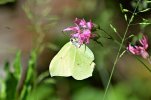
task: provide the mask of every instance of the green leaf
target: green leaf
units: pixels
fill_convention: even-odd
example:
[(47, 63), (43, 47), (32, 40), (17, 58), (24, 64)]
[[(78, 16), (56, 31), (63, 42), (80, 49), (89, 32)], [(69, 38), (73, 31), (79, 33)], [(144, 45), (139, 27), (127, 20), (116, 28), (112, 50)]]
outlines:
[(134, 16), (133, 14), (130, 20), (130, 23), (134, 20)]
[(21, 51), (18, 51), (16, 54), (16, 55), (15, 59), (13, 63), (14, 71), (14, 76), (19, 80), (21, 76), (21, 66), (22, 68), (21, 61)]
[(146, 1), (146, 3), (151, 3), (151, 1)]
[(4, 87), (3, 94), (3, 96), (4, 94), (6, 98), (4, 99), (9, 100), (15, 100), (16, 90), (17, 85), (18, 81), (18, 79), (13, 75), (15, 74), (11, 72), (9, 68), (10, 68), (9, 62), (6, 61), (4, 67), (6, 73), (6, 77), (3, 81), (5, 85)]
[(138, 34), (138, 40), (142, 39), (143, 38), (143, 34)]
[(33, 77), (33, 75), (34, 71), (37, 58), (36, 51), (34, 50), (32, 51), (30, 56), (31, 56), (29, 60), (27, 73), (26, 82), (28, 83)]
[(123, 13), (128, 12), (130, 11), (128, 9), (124, 9), (122, 4), (120, 4), (120, 8)]
[(146, 12), (150, 10), (151, 10), (151, 8), (148, 8), (139, 12)]
[(110, 26), (113, 30), (116, 34), (117, 32), (117, 31), (115, 27), (111, 24), (110, 25)]
[(8, 3), (15, 2), (17, 0), (0, 0), (0, 5), (2, 5)]
[(129, 39), (135, 36), (136, 35), (132, 34), (125, 39), (125, 40)]
[(125, 54), (126, 50), (125, 50), (120, 54), (119, 58), (120, 58)]
[(92, 74), (95, 64), (93, 61), (94, 60), (94, 56), (92, 52), (87, 46), (83, 45), (79, 48), (74, 45), (70, 42), (68, 42), (68, 43), (64, 45), (60, 51), (58, 53), (52, 60), (49, 67), (50, 75), (53, 76), (63, 76), (67, 77), (71, 76), (77, 80), (82, 80), (87, 78), (91, 76), (92, 76)]
[(123, 9), (123, 12), (129, 12), (129, 10), (127, 9)]
[(126, 14), (124, 15), (126, 22), (127, 20), (127, 15)]
[(4, 65), (4, 72), (5, 70), (6, 74), (9, 74), (10, 70), (9, 69), (10, 65), (8, 61), (6, 61)]
[(141, 19), (144, 20), (140, 23), (138, 23), (141, 27), (142, 30), (147, 26), (151, 24), (149, 20), (144, 18)]
[(0, 77), (0, 100), (5, 100), (6, 96), (6, 85), (4, 80)]
[(133, 44), (131, 45), (135, 45), (135, 44), (138, 40), (139, 39), (135, 36), (135, 38), (134, 36), (131, 43)]
[(36, 50), (32, 50), (28, 64), (27, 73), (24, 86), (23, 85), (23, 90), (22, 90), (20, 98), (22, 99), (20, 100), (27, 100), (28, 94), (29, 96), (33, 87), (33, 83), (35, 80), (34, 81), (35, 73), (35, 66), (37, 58)]
[(134, 45), (141, 39), (143, 38), (143, 34), (138, 34), (137, 36), (133, 36), (131, 44)]
[(122, 4), (120, 4), (120, 8), (123, 13), (123, 8)]
[(6, 83), (7, 77), (10, 73), (9, 67), (10, 67), (9, 63), (10, 62), (6, 61), (5, 60), (4, 69), (6, 75), (6, 79), (3, 79), (3, 77), (0, 77), (0, 100), (2, 99), (3, 100), (7, 99), (6, 98), (7, 93), (6, 88)]
[(151, 23), (143, 22), (138, 24), (142, 25), (150, 25)]
[(44, 72), (38, 76), (37, 83), (39, 83), (43, 81), (43, 82), (50, 83), (54, 83), (52, 84), (56, 83), (54, 79), (50, 78), (46, 79), (48, 76), (49, 78), (50, 73), (49, 75), (49, 71), (45, 71), (47, 72)]
[(5, 85), (6, 83), (6, 100), (14, 100), (16, 93), (16, 89), (18, 81), (12, 73), (10, 73), (7, 77), (6, 81)]
[(32, 87), (29, 87), (26, 83), (26, 86), (25, 84), (21, 93), (21, 97), (20, 95), (21, 100), (27, 100), (27, 96), (30, 94), (31, 88)]

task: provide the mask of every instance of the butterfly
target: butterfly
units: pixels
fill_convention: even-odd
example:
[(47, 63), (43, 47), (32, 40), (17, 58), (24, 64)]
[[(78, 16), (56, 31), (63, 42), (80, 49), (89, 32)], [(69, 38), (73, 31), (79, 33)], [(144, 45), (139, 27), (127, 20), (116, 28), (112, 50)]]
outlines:
[(87, 78), (91, 76), (92, 76), (92, 75), (94, 69), (95, 63), (93, 62), (94, 60), (94, 55), (92, 51), (84, 44), (79, 46), (75, 39), (72, 40), (64, 45), (61, 49), (52, 60), (50, 63), (49, 67), (49, 71), (51, 76), (62, 76), (67, 77), (71, 76), (75, 79), (78, 80), (82, 80)]

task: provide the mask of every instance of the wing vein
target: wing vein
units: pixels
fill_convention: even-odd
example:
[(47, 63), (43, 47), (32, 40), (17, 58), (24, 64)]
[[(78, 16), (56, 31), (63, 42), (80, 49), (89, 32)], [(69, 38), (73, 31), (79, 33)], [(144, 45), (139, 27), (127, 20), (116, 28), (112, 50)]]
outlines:
[[(75, 66), (75, 62), (76, 58), (77, 48), (75, 48), (74, 58), (73, 65), (74, 66)], [(72, 71), (72, 73), (73, 73), (73, 72)]]

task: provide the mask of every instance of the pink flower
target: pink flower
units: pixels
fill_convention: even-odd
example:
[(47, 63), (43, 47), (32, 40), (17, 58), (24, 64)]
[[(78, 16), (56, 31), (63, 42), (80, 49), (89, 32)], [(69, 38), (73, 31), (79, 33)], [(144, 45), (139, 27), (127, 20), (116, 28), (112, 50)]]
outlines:
[(145, 59), (149, 58), (149, 55), (147, 51), (146, 51), (148, 48), (148, 41), (146, 36), (143, 36), (142, 39), (139, 40), (140, 45), (135, 45), (129, 44), (127, 48), (127, 50), (129, 50), (132, 54), (136, 55), (140, 55)]
[(71, 37), (71, 38), (75, 38), (78, 39), (78, 44), (80, 45), (85, 44), (89, 44), (90, 40), (91, 37), (92, 39), (92, 29), (94, 25), (93, 24), (91, 21), (87, 22), (83, 19), (80, 19), (76, 18), (74, 22), (75, 24), (75, 26), (71, 27), (69, 27), (63, 30), (64, 31), (71, 31), (72, 32)]
[(91, 30), (93, 26), (93, 22), (92, 24), (91, 20), (88, 22), (87, 23), (84, 19), (80, 19), (76, 18), (74, 22), (76, 25), (82, 28), (86, 28)]

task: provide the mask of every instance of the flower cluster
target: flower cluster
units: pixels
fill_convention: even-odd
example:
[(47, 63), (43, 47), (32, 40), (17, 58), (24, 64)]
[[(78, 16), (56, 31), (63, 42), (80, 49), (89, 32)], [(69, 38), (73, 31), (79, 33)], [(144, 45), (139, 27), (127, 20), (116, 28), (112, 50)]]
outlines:
[(87, 23), (84, 19), (80, 19), (76, 18), (74, 22), (75, 26), (71, 27), (69, 27), (63, 30), (64, 32), (66, 31), (70, 31), (74, 32), (71, 34), (71, 38), (77, 39), (78, 44), (80, 45), (85, 44), (89, 44), (91, 38), (94, 37), (94, 34), (92, 34), (92, 29), (94, 26), (94, 25), (91, 21), (91, 20), (88, 22)]
[(149, 57), (149, 55), (147, 51), (146, 51), (148, 48), (148, 41), (146, 36), (144, 36), (140, 39), (139, 39), (138, 43), (139, 41), (139, 45), (134, 44), (133, 46), (131, 43), (130, 43), (127, 48), (127, 50), (129, 50), (132, 54), (137, 55), (141, 55), (144, 59), (148, 59)]

